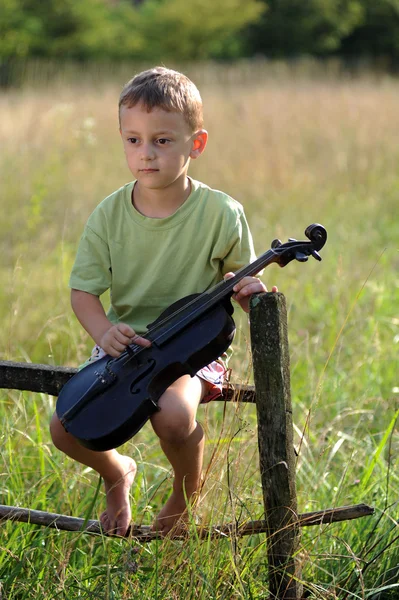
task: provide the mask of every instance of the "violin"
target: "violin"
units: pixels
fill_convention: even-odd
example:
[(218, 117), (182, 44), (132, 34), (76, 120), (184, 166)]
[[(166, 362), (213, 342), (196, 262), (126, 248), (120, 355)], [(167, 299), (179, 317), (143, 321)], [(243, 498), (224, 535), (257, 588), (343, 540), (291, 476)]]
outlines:
[(284, 267), (293, 260), (305, 263), (310, 255), (320, 261), (319, 250), (326, 244), (327, 232), (321, 224), (312, 224), (304, 232), (309, 241), (298, 241), (292, 238), (284, 244), (278, 239), (273, 240), (270, 249), (248, 265), (238, 270), (230, 279), (224, 280), (202, 293), (187, 296), (172, 304), (149, 326), (143, 337), (151, 341), (151, 347), (143, 347), (132, 343), (116, 358), (107, 355), (82, 369), (63, 386), (57, 399), (56, 412), (65, 430), (73, 435), (84, 446), (95, 451), (103, 451), (118, 447), (136, 434), (155, 411), (160, 410), (157, 403), (160, 397), (169, 386), (180, 377), (186, 374), (193, 376), (202, 368), (222, 355), (231, 344), (235, 331), (235, 325), (232, 315), (234, 310), (231, 301), (234, 286), (246, 276), (254, 276), (271, 263)]

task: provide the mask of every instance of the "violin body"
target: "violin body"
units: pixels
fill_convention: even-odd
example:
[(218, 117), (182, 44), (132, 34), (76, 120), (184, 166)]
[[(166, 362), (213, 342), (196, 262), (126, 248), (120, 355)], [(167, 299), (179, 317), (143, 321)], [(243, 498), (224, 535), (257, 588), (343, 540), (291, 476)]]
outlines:
[[(116, 359), (107, 355), (82, 369), (63, 387), (58, 398), (56, 411), (65, 429), (79, 440), (81, 444), (93, 450), (102, 451), (114, 448), (124, 443), (139, 431), (152, 414), (158, 410), (157, 402), (165, 390), (180, 377), (186, 374), (193, 376), (202, 368), (218, 358), (227, 350), (234, 337), (235, 325), (231, 316), (233, 309), (230, 300), (216, 304), (209, 312), (197, 319), (179, 335), (174, 336), (163, 342), (153, 342), (151, 347), (145, 348), (136, 346), (137, 353), (125, 351)], [(186, 297), (171, 305), (150, 327), (154, 327), (168, 316), (192, 301), (199, 294)]]
[(271, 248), (252, 263), (242, 268), (231, 278), (220, 282), (206, 292), (185, 297), (172, 305), (160, 315), (156, 321), (148, 326), (148, 331), (144, 335), (151, 343), (150, 348), (131, 344), (116, 358), (107, 355), (82, 369), (64, 385), (58, 397), (56, 412), (66, 431), (70, 433), (83, 445), (92, 450), (102, 451), (117, 447), (132, 437), (159, 408), (157, 402), (166, 389), (180, 377), (186, 374), (193, 376), (202, 368), (218, 358), (227, 350), (234, 337), (235, 325), (232, 317), (233, 309), (230, 299), (235, 285), (244, 277), (256, 275), (267, 265), (275, 262), (282, 268), (293, 260), (305, 263), (310, 255), (321, 261), (318, 251), (326, 244), (327, 232), (322, 225), (312, 224), (304, 231), (309, 241), (299, 241), (291, 239), (283, 245), (278, 239), (272, 241)]

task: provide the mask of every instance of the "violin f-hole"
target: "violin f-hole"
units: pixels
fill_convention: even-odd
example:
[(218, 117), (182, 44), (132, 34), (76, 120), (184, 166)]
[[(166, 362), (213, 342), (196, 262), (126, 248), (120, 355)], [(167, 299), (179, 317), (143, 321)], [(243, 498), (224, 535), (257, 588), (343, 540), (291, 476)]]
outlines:
[(145, 367), (147, 367), (148, 368), (143, 368), (136, 378), (135, 378), (130, 387), (130, 391), (132, 395), (140, 393), (141, 389), (140, 387), (136, 387), (138, 383), (144, 379), (154, 368), (156, 366), (156, 362), (154, 358), (149, 358)]

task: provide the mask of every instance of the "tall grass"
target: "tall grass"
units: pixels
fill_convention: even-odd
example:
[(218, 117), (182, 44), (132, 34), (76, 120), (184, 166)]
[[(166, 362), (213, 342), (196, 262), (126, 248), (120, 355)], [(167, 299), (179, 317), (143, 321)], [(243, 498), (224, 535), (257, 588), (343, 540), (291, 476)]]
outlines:
[[(399, 597), (398, 457), (398, 278), (399, 116), (399, 82), (389, 78), (309, 78), (289, 70), (287, 76), (247, 79), (245, 86), (203, 78), (202, 92), (210, 141), (205, 154), (192, 164), (191, 175), (231, 194), (244, 204), (259, 254), (269, 248), (273, 238), (302, 237), (307, 224), (321, 222), (330, 236), (322, 252), (323, 262), (291, 263), (284, 269), (268, 268), (263, 277), (269, 286), (277, 284), (288, 300), (291, 378), (296, 439), (298, 500), (300, 512), (365, 501), (377, 509), (373, 518), (303, 530), (299, 554), (308, 596), (315, 598), (366, 598), (374, 600)], [(0, 277), (1, 359), (76, 366), (86, 358), (91, 342), (70, 313), (67, 282), (80, 232), (89, 213), (102, 198), (130, 179), (118, 137), (117, 98), (126, 75), (118, 84), (101, 78), (77, 85), (63, 84), (9, 90), (0, 96), (0, 156), (2, 223)], [(56, 598), (168, 598), (268, 599), (265, 536), (199, 542), (194, 532), (187, 542), (165, 540), (145, 546), (7, 523), (1, 526), (0, 582), (3, 599)], [(103, 491), (95, 474), (60, 455), (51, 445), (47, 425), (56, 400), (46, 395), (2, 390), (1, 399), (3, 469), (0, 478), (1, 503), (95, 518), (103, 509)], [(253, 406), (216, 404), (199, 409), (207, 438), (204, 488), (197, 518), (208, 523), (261, 518), (263, 510), (257, 453), (255, 412)], [(170, 470), (151, 431), (146, 427), (125, 447), (139, 462), (139, 473), (131, 492), (134, 521), (150, 525), (170, 489)], [(234, 381), (251, 381), (248, 326), (240, 314), (232, 364)]]

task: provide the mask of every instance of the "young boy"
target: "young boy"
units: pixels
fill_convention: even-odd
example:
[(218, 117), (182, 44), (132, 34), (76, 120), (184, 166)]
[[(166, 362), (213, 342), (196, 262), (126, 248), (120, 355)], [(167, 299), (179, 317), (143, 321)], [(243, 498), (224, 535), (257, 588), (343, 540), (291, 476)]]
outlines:
[[(189, 178), (187, 174), (190, 160), (198, 158), (205, 149), (208, 135), (203, 126), (201, 97), (195, 85), (184, 75), (165, 68), (157, 67), (137, 75), (123, 88), (119, 104), (120, 133), (128, 166), (135, 179), (101, 202), (89, 218), (80, 242), (70, 281), (72, 307), (79, 321), (97, 344), (90, 361), (107, 354), (115, 358), (131, 343), (146, 346), (151, 345), (142, 335), (163, 310), (175, 301), (189, 294), (202, 292), (255, 258), (251, 237), (241, 205), (226, 195)], [(221, 395), (223, 368), (218, 361), (203, 369), (193, 379), (188, 375), (181, 377), (168, 388), (159, 400), (160, 411), (151, 416), (151, 424), (174, 471), (173, 491), (157, 517), (153, 527), (165, 535), (175, 527), (186, 511), (186, 499), (193, 501), (200, 487), (204, 442), (203, 430), (196, 420), (197, 405)], [(104, 480), (107, 504), (100, 520), (106, 531), (125, 536), (131, 520), (129, 493), (136, 471), (136, 464), (133, 459), (114, 450), (98, 452), (87, 449), (63, 429), (58, 417), (54, 415), (51, 424), (51, 433), (55, 446), (74, 459), (96, 470)], [(248, 313), (249, 298), (253, 293), (267, 291), (264, 285), (258, 278), (246, 277), (234, 288), (234, 298)], [(111, 288), (111, 307), (106, 315), (99, 298), (100, 294)]]

